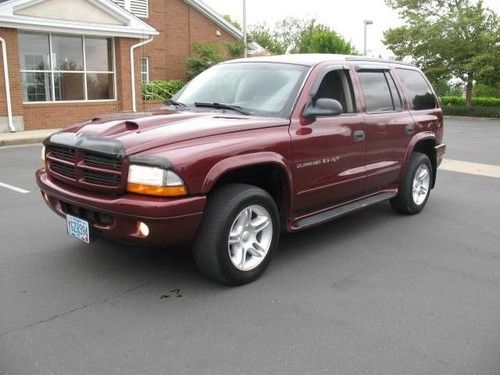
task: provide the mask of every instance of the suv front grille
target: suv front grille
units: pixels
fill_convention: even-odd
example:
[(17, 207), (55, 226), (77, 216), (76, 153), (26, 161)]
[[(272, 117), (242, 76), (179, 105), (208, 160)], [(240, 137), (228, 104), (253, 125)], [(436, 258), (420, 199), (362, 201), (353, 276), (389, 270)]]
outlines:
[(94, 184), (110, 186), (118, 186), (120, 183), (121, 177), (116, 175), (105, 173), (92, 171), (88, 170), (84, 170), (83, 173), (84, 180), (90, 183)]
[(76, 151), (76, 149), (67, 147), (53, 146), (51, 146), (51, 151), (55, 157), (66, 160), (71, 160), (71, 161), (75, 159)]
[(70, 184), (84, 189), (116, 194), (125, 191), (125, 183), (122, 178), (124, 165), (118, 156), (101, 154), (91, 151), (77, 149), (60, 145), (47, 145), (46, 155), (47, 165), (49, 172), (53, 177)]
[(106, 166), (114, 168), (120, 168), (121, 166), (121, 160), (118, 159), (107, 155), (100, 155), (95, 153), (89, 152), (85, 152), (83, 156), (83, 160), (88, 164), (91, 165), (95, 165)]
[(76, 179), (76, 170), (75, 166), (68, 165), (57, 161), (51, 161), (50, 165), (53, 171), (64, 176), (74, 179)]

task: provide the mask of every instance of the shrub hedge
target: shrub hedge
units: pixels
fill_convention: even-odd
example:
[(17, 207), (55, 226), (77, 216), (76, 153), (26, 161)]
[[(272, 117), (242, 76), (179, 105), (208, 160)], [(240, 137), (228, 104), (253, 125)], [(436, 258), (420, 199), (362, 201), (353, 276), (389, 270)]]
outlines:
[[(500, 97), (472, 97), (472, 106), (476, 107), (500, 107)], [(459, 96), (445, 96), (441, 98), (441, 103), (443, 107), (450, 105), (453, 106), (466, 106), (465, 97)]]
[(143, 99), (147, 101), (164, 101), (169, 99), (182, 88), (185, 84), (185, 82), (181, 80), (155, 80), (142, 85), (142, 91)]
[(485, 117), (494, 118), (500, 118), (500, 106), (496, 107), (488, 106), (474, 106), (468, 110), (465, 105), (443, 105), (442, 107), (444, 115), (457, 116)]

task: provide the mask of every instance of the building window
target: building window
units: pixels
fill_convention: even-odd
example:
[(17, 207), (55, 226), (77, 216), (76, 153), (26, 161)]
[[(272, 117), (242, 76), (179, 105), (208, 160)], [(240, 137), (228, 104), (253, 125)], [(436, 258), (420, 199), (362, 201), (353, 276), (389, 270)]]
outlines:
[(113, 0), (113, 2), (125, 9), (134, 15), (138, 17), (144, 18), (148, 18), (148, 0)]
[(146, 83), (149, 82), (149, 58), (147, 57), (142, 57), (141, 60), (141, 81), (142, 83)]
[(24, 102), (80, 101), (95, 100), (115, 100), (115, 81), (114, 46), (113, 39), (87, 36), (80, 36), (56, 34), (28, 33), (19, 33), (19, 48)]

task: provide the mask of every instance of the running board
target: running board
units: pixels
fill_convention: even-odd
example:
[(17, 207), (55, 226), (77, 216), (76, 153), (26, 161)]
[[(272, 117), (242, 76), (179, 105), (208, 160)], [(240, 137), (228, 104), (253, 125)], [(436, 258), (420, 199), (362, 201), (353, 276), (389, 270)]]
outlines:
[(299, 220), (297, 222), (297, 227), (301, 229), (320, 224), (340, 217), (353, 212), (360, 210), (364, 208), (390, 199), (398, 194), (395, 192), (381, 192), (366, 198), (360, 199), (347, 204), (342, 205)]

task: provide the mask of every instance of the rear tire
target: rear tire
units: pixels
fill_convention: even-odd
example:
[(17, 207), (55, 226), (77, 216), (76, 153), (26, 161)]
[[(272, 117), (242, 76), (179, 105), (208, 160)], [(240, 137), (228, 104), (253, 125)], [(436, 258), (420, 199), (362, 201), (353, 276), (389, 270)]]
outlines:
[(264, 190), (251, 185), (239, 184), (229, 184), (218, 189), (209, 196), (208, 202), (199, 231), (194, 242), (193, 251), (194, 260), (201, 272), (210, 278), (229, 285), (242, 285), (253, 281), (259, 277), (267, 267), (278, 245), (280, 232), (280, 224), (278, 208), (272, 197)]
[(391, 206), (396, 212), (407, 215), (413, 215), (418, 213), (423, 209), (427, 202), (429, 197), (432, 184), (433, 173), (431, 161), (427, 155), (415, 151), (412, 156), (408, 167), (399, 187), (397, 196), (390, 200)]

